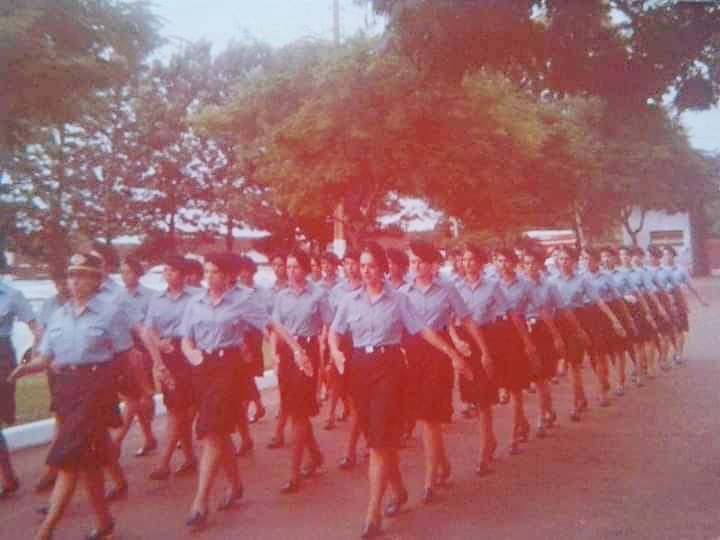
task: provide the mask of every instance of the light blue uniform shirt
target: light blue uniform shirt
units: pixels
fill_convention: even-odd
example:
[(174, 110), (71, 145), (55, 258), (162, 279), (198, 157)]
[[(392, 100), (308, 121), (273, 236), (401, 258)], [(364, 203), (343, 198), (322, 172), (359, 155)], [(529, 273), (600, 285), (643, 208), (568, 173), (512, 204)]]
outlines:
[(593, 302), (597, 302), (599, 298), (587, 277), (575, 272), (568, 278), (564, 274), (559, 273), (550, 278), (557, 288), (559, 301), (558, 309), (576, 309), (584, 306), (586, 298), (590, 298)]
[(670, 267), (666, 267), (670, 269), (670, 270), (674, 279), (678, 286), (683, 285), (688, 285), (690, 282), (690, 278), (689, 274), (686, 269), (677, 265)]
[(54, 313), (58, 309), (62, 306), (58, 298), (58, 295), (54, 295), (43, 302), (38, 312), (38, 322), (44, 330), (46, 328), (50, 318)]
[(323, 325), (331, 323), (333, 314), (329, 304), (327, 290), (308, 280), (299, 295), (291, 286), (277, 293), (272, 315), (273, 320), (285, 326), (289, 333), (295, 336), (310, 337), (318, 336), (322, 331)]
[(501, 278), (497, 281), (505, 297), (505, 302), (498, 309), (498, 316), (506, 315), (510, 311), (514, 311), (521, 315), (525, 313), (527, 305), (530, 301), (531, 285), (524, 277), (517, 275), (509, 282)]
[(267, 327), (269, 319), (266, 308), (253, 299), (248, 289), (242, 290), (234, 287), (226, 291), (218, 303), (213, 305), (208, 291), (203, 294), (193, 296), (187, 303), (179, 333), (183, 337), (192, 339), (198, 349), (207, 352), (213, 352), (219, 349), (241, 346), (244, 342), (244, 336), (247, 329), (246, 325), (252, 326), (262, 331)]
[(0, 338), (8, 338), (11, 336), (13, 324), (16, 319), (21, 321), (27, 323), (36, 319), (32, 307), (21, 292), (5, 284), (0, 282)]
[(380, 295), (372, 301), (365, 289), (361, 287), (345, 296), (336, 313), (331, 326), (332, 330), (340, 335), (350, 331), (354, 347), (397, 345), (401, 343), (403, 336), (403, 330), (412, 335), (419, 333), (424, 327), (422, 321), (417, 312), (413, 309), (407, 296), (399, 292), (386, 287), (382, 291)]
[(354, 285), (347, 280), (341, 280), (330, 290), (328, 298), (332, 312), (334, 317), (340, 305), (346, 296), (351, 293), (359, 290), (363, 288), (361, 284)]
[(655, 292), (659, 289), (655, 282), (653, 273), (645, 267), (636, 267), (634, 270), (641, 276), (644, 285), (644, 289), (648, 292)]
[(196, 296), (186, 286), (177, 297), (173, 297), (167, 289), (153, 296), (149, 301), (145, 318), (143, 323), (146, 327), (155, 329), (162, 339), (182, 338), (181, 331), (181, 326), (185, 309), (190, 299)]
[(622, 296), (630, 295), (634, 295), (639, 292), (629, 277), (629, 272), (627, 269), (615, 267), (610, 273), (613, 279), (614, 285)]
[(77, 315), (71, 302), (66, 303), (54, 312), (48, 322), (39, 344), (38, 351), (41, 355), (51, 357), (54, 364), (58, 366), (81, 365), (111, 361), (115, 354), (128, 350), (132, 347), (129, 321), (126, 313), (115, 304), (103, 301), (99, 295), (95, 295), (88, 303), (83, 312)]
[[(590, 270), (586, 270), (583, 275), (589, 280), (597, 295), (605, 302), (609, 302), (620, 298), (622, 295), (615, 285), (614, 277), (610, 273), (603, 270), (599, 270), (593, 274)], [(594, 302), (592, 298), (586, 297), (585, 302), (589, 304)]]
[(467, 279), (460, 284), (457, 289), (469, 310), (474, 322), (480, 326), (495, 322), (499, 316), (504, 315), (502, 309), (506, 306), (507, 301), (498, 280), (481, 277), (478, 281), (472, 284), (468, 283)]
[(655, 280), (658, 286), (662, 289), (666, 291), (671, 291), (677, 288), (678, 286), (673, 276), (671, 270), (664, 266), (650, 266), (649, 268), (654, 272), (655, 276)]
[(529, 319), (531, 318), (536, 319), (540, 318), (543, 308), (547, 309), (552, 317), (560, 304), (559, 294), (555, 285), (548, 276), (541, 276), (538, 281), (527, 278), (531, 286), (529, 300), (525, 308), (525, 317)]
[(460, 320), (468, 318), (470, 313), (464, 301), (454, 286), (448, 282), (435, 279), (424, 292), (415, 282), (403, 285), (398, 290), (409, 298), (411, 304), (420, 317), (425, 326), (437, 330), (446, 330), (451, 322), (451, 318), (453, 314)]
[(128, 315), (132, 326), (143, 323), (146, 317), (148, 306), (151, 298), (157, 294), (157, 291), (149, 288), (139, 284), (135, 291), (131, 291), (128, 289), (123, 289), (128, 298), (128, 305), (129, 311)]

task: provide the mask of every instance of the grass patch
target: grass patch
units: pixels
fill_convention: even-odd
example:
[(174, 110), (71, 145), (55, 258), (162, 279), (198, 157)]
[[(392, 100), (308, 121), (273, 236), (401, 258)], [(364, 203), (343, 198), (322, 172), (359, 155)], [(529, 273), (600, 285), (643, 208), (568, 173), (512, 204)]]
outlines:
[(22, 424), (50, 417), (49, 408), (50, 398), (46, 375), (44, 373), (35, 375), (24, 377), (17, 382), (16, 393), (16, 397), (17, 417), (16, 424)]

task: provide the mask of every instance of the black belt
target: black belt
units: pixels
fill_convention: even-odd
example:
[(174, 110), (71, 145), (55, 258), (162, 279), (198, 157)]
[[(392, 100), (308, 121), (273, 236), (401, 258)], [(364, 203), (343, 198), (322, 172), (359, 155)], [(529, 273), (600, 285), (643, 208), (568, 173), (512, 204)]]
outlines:
[(62, 365), (53, 365), (51, 368), (53, 372), (58, 374), (75, 373), (79, 374), (86, 373), (91, 373), (110, 366), (112, 362), (101, 362), (97, 363)]
[(506, 321), (510, 320), (509, 316), (506, 314), (502, 315), (498, 315), (496, 319), (496, 322), (502, 321)]
[(354, 353), (359, 354), (371, 355), (372, 354), (382, 354), (386, 353), (400, 350), (400, 345), (380, 345), (376, 346), (354, 347), (353, 348)]
[(293, 336), (296, 341), (300, 344), (304, 344), (308, 345), (313, 343), (317, 338), (317, 336)]
[(203, 356), (203, 361), (208, 360), (215, 360), (224, 358), (225, 356), (229, 356), (234, 354), (238, 354), (240, 351), (240, 347), (225, 347), (209, 351), (201, 351)]

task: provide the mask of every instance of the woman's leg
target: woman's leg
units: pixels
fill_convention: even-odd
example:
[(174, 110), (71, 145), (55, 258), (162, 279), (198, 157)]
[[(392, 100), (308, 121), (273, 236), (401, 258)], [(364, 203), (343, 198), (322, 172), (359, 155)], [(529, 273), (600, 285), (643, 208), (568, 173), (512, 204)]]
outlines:
[(493, 414), (491, 405), (486, 407), (478, 409), (478, 415), (480, 430), (480, 444), (481, 450), (478, 470), (477, 471), (480, 475), (488, 471), (489, 464), (493, 457), (497, 446), (497, 440), (494, 433), (493, 420)]
[(203, 514), (207, 512), (209, 495), (217, 473), (219, 468), (222, 463), (224, 451), (223, 448), (228, 436), (224, 434), (211, 433), (206, 435), (203, 441), (203, 448), (199, 466), (199, 471), (198, 484), (195, 496), (191, 506), (191, 512), (196, 513)]
[(376, 448), (370, 448), (369, 478), (369, 497), (368, 506), (366, 514), (366, 523), (380, 524), (381, 519), (382, 500), (388, 484), (389, 473), (393, 462), (397, 459), (396, 450), (385, 448), (380, 449)]
[(78, 477), (78, 473), (73, 470), (60, 470), (54, 487), (50, 496), (50, 502), (47, 515), (43, 521), (41, 526), (36, 535), (35, 539), (43, 539), (50, 538), (52, 533), (62, 517), (67, 506), (72, 499), (76, 486)]
[(8, 449), (0, 426), (0, 487), (9, 488), (18, 480), (12, 466)]
[(104, 489), (104, 479), (101, 467), (93, 467), (82, 471), (81, 476), (91, 506), (95, 515), (96, 525), (98, 530), (104, 530), (111, 526), (113, 521), (105, 498)]

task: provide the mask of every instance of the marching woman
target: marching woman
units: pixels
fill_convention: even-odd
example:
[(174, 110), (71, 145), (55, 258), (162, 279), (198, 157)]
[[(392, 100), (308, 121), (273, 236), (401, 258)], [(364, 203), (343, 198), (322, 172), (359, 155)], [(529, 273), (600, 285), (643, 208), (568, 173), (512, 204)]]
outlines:
[[(256, 423), (265, 416), (266, 412), (255, 378), (263, 376), (265, 371), (262, 347), (263, 340), (265, 336), (251, 328), (246, 340), (250, 360), (248, 378), (249, 391), (247, 404), (254, 403), (254, 414), (248, 419), (248, 423)], [(263, 299), (263, 292), (254, 284), (254, 277), (257, 272), (257, 265), (249, 256), (240, 256), (238, 260), (238, 286), (248, 288), (255, 301), (262, 303)], [(247, 446), (245, 451), (252, 449), (252, 444), (248, 450)], [(244, 449), (240, 447), (241, 454)]]
[[(425, 475), (422, 502), (427, 504), (433, 501), (435, 485), (444, 485), (452, 472), (444, 441), (441, 424), (450, 422), (453, 411), (452, 402), (452, 392), (454, 384), (454, 372), (451, 359), (419, 336), (414, 336), (405, 348), (409, 367), (415, 374), (412, 385), (409, 406), (411, 413), (422, 425), (425, 456)], [(424, 326), (430, 328), (446, 341), (452, 340), (449, 333), (453, 319), (457, 319), (469, 333), (476, 335), (477, 330), (470, 317), (468, 309), (454, 286), (435, 277), (433, 273), (434, 266), (440, 259), (440, 253), (428, 242), (415, 241), (410, 243), (410, 260), (416, 270), (413, 280), (400, 288), (399, 292), (407, 296), (411, 306), (417, 313)], [(397, 505), (389, 509), (391, 514)]]
[(637, 302), (637, 289), (633, 286), (626, 273), (620, 270), (616, 266), (617, 253), (613, 248), (606, 246), (599, 249), (601, 268), (610, 275), (620, 297), (608, 304), (622, 324), (626, 334), (624, 338), (615, 334), (610, 346), (610, 354), (611, 362), (615, 367), (617, 374), (617, 384), (614, 392), (617, 397), (622, 397), (625, 391), (626, 372), (625, 374), (626, 356), (630, 355), (632, 363), (636, 366), (638, 354), (636, 350), (641, 330), (642, 308), (639, 304), (635, 314), (633, 304)]
[(497, 248), (495, 252), (495, 262), (499, 277), (499, 284), (506, 301), (495, 308), (501, 321), (495, 326), (506, 326), (503, 342), (504, 348), (502, 352), (496, 351), (494, 357), (500, 361), (496, 366), (496, 379), (499, 386), (508, 390), (512, 398), (514, 426), (511, 453), (517, 452), (519, 443), (529, 441), (529, 423), (524, 411), (523, 390), (528, 388), (531, 378), (531, 372), (535, 373), (539, 372), (539, 360), (536, 347), (530, 337), (524, 315), (530, 297), (531, 285), (527, 280), (518, 276), (516, 270), (518, 260), (514, 251), (509, 248)]
[[(61, 274), (52, 277), (57, 294), (44, 301), (38, 313), (38, 322), (43, 332), (44, 332), (53, 313), (69, 300), (69, 291), (67, 285), (67, 279), (64, 268)], [(51, 467), (47, 467), (46, 471), (34, 487), (34, 492), (39, 493), (46, 492), (52, 488), (55, 482), (57, 475), (57, 471)], [(50, 412), (55, 418), (54, 428), (52, 442), (57, 437), (58, 429), (58, 419), (54, 411), (54, 406), (52, 402), (50, 404)], [(48, 388), (52, 397), (54, 381), (52, 370), (47, 370), (47, 374)]]
[[(329, 356), (329, 351), (326, 338), (321, 341), (320, 347), (321, 365), (320, 380), (318, 384), (325, 387), (326, 396), (329, 400), (328, 416), (323, 428), (330, 431), (335, 428), (337, 406), (339, 401), (343, 400), (344, 412), (342, 417), (343, 421), (349, 413), (349, 407), (343, 381)], [(328, 292), (328, 302), (332, 291), (338, 284), (338, 269), (340, 262), (335, 253), (327, 252), (322, 254), (320, 258), (322, 271), (324, 276), (319, 285)]]
[(528, 331), (537, 351), (539, 363), (539, 369), (532, 375), (538, 391), (540, 410), (536, 435), (540, 438), (544, 438), (547, 429), (552, 427), (557, 417), (556, 413), (553, 407), (551, 388), (549, 382), (555, 375), (558, 361), (564, 354), (564, 343), (555, 323), (556, 309), (559, 302), (557, 289), (550, 279), (544, 275), (544, 254), (530, 249), (526, 251), (523, 258), (525, 274), (531, 285), (530, 299), (525, 308), (525, 316)]
[(565, 342), (566, 358), (571, 373), (574, 399), (574, 406), (570, 412), (570, 419), (574, 421), (580, 421), (580, 413), (589, 408), (582, 380), (582, 364), (585, 352), (592, 344), (590, 336), (580, 321), (586, 298), (597, 304), (603, 315), (609, 319), (613, 328), (619, 335), (624, 336), (623, 327), (607, 305), (597, 294), (587, 278), (583, 275), (576, 271), (577, 256), (574, 250), (567, 246), (563, 246), (558, 249), (557, 261), (559, 273), (552, 279), (558, 290), (560, 316), (557, 321)]
[(164, 480), (169, 478), (171, 458), (180, 442), (185, 461), (173, 472), (178, 476), (186, 475), (195, 471), (196, 465), (192, 442), (192, 423), (195, 412), (195, 403), (192, 383), (191, 366), (180, 349), (181, 334), (180, 329), (185, 308), (193, 294), (185, 286), (185, 258), (178, 256), (170, 256), (164, 260), (164, 277), (168, 288), (150, 299), (144, 324), (148, 337), (154, 341), (161, 354), (161, 362), (154, 366), (154, 370), (159, 380), (168, 417), (167, 440), (158, 466), (149, 474), (151, 480)]
[[(323, 464), (323, 457), (319, 450), (310, 419), (319, 412), (317, 400), (317, 379), (319, 367), (320, 342), (326, 338), (327, 328), (331, 321), (331, 312), (328, 302), (326, 290), (316, 285), (307, 278), (311, 269), (309, 256), (300, 249), (294, 249), (287, 256), (288, 287), (277, 294), (271, 319), (285, 327), (303, 349), (310, 361), (313, 369), (307, 374), (294, 362), (293, 353), (285, 342), (275, 342), (277, 349), (274, 353), (279, 359), (278, 375), (281, 398), (285, 412), (291, 420), (293, 435), (291, 470), (290, 480), (281, 489), (282, 494), (298, 493), (302, 476), (310, 476)], [(301, 472), (303, 453), (307, 450), (310, 456), (310, 466)]]
[(678, 315), (680, 330), (677, 343), (675, 359), (676, 363), (681, 363), (688, 332), (689, 328), (689, 307), (685, 296), (682, 290), (682, 286), (685, 286), (695, 297), (701, 305), (707, 307), (709, 304), (699, 293), (694, 287), (687, 271), (683, 268), (675, 264), (676, 252), (672, 246), (665, 246), (663, 250), (662, 266), (670, 271), (676, 285), (672, 291), (675, 306), (678, 311)]
[(648, 264), (644, 267), (646, 272), (650, 275), (656, 287), (655, 294), (667, 317), (665, 332), (665, 347), (661, 368), (666, 371), (670, 369), (670, 362), (669, 353), (672, 346), (675, 357), (677, 355), (679, 340), (679, 329), (681, 324), (679, 311), (676, 307), (672, 291), (677, 286), (671, 271), (661, 265), (663, 253), (659, 246), (649, 246), (647, 250), (647, 260)]
[[(361, 433), (358, 415), (355, 409), (354, 399), (350, 391), (352, 371), (347, 369), (341, 374), (333, 360), (332, 365), (333, 376), (340, 390), (340, 395), (344, 395), (350, 412), (350, 427), (346, 449), (343, 457), (338, 464), (339, 469), (346, 471), (352, 469), (357, 463), (356, 452), (357, 444)], [(338, 309), (345, 297), (362, 288), (363, 284), (359, 265), (360, 252), (348, 248), (343, 255), (343, 264), (344, 278), (330, 291), (329, 300), (334, 319)], [(349, 334), (338, 335), (338, 348), (349, 358), (352, 354), (352, 342)]]
[(98, 528), (86, 538), (97, 539), (111, 537), (115, 525), (109, 512), (103, 490), (103, 467), (116, 467), (119, 451), (110, 438), (109, 428), (120, 421), (117, 405), (114, 358), (126, 354), (133, 346), (127, 314), (115, 304), (104, 300), (98, 293), (103, 277), (100, 259), (90, 254), (79, 254), (71, 257), (67, 273), (71, 300), (51, 315), (32, 364), (21, 365), (11, 375), (10, 380), (47, 369), (54, 370), (53, 401), (59, 421), (59, 432), (48, 454), (47, 464), (60, 470), (50, 500), (50, 507), (36, 538), (50, 538), (72, 497), (79, 478), (84, 483)]
[(498, 403), (498, 389), (495, 381), (496, 361), (502, 361), (502, 356), (496, 356), (496, 352), (501, 351), (503, 336), (496, 340), (496, 335), (504, 333), (498, 331), (496, 309), (506, 300), (497, 280), (489, 279), (484, 271), (488, 259), (484, 251), (476, 245), (468, 244), (463, 249), (462, 257), (464, 272), (463, 280), (457, 286), (459, 292), (470, 312), (473, 321), (480, 330), (479, 334), (483, 339), (475, 343), (460, 329), (456, 328), (461, 339), (471, 347), (471, 354), (469, 360), (472, 377), (460, 376), (459, 381), (460, 394), (462, 401), (476, 406), (479, 420), (481, 437), (481, 447), (480, 458), (475, 472), (479, 475), (486, 475), (490, 470), (489, 466), (497, 447), (497, 442), (494, 432), (492, 407)]
[[(275, 282), (272, 287), (264, 291), (264, 303), (269, 317), (272, 312), (276, 295), (281, 291), (287, 287), (288, 283), (286, 265), (286, 254), (282, 252), (277, 252), (270, 256), (271, 267), (275, 276)], [(284, 435), (288, 417), (284, 410), (281, 396), (279, 408), (276, 418), (276, 422), (274, 434), (266, 446), (269, 449), (278, 449), (283, 447), (285, 438)], [(277, 349), (273, 344), (277, 338), (274, 334), (270, 333), (269, 340), (271, 351)], [(279, 366), (279, 359), (275, 356), (273, 359), (274, 366), (276, 373)]]
[[(136, 452), (136, 457), (143, 457), (157, 449), (157, 443), (152, 430), (152, 421), (154, 414), (154, 386), (152, 372), (152, 361), (140, 335), (135, 332), (134, 336), (134, 347), (129, 353), (128, 377), (135, 378), (128, 386), (135, 389), (134, 399), (129, 400), (123, 426), (116, 435), (116, 444), (121, 445), (129, 430), (134, 418), (137, 417), (146, 440), (145, 444)], [(140, 279), (144, 273), (141, 262), (135, 257), (129, 256), (124, 259), (120, 266), (120, 273), (128, 300), (129, 317), (133, 329), (142, 324), (145, 318), (150, 299), (155, 295), (155, 291), (140, 284)]]
[[(387, 270), (387, 259), (381, 247), (373, 242), (363, 249), (360, 256), (360, 269), (364, 286), (345, 297), (334, 318), (329, 335), (330, 349), (340, 371), (351, 371), (350, 385), (361, 429), (365, 435), (370, 449), (370, 464), (369, 469), (370, 489), (368, 506), (362, 538), (374, 538), (380, 534), (383, 495), (389, 484), (394, 493), (393, 505), (399, 506), (407, 500), (407, 492), (400, 472), (397, 452), (403, 432), (403, 413), (398, 404), (402, 398), (404, 365), (400, 345), (404, 330), (410, 335), (421, 334), (429, 343), (450, 357), (455, 369), (466, 372), (467, 367), (464, 361), (447, 342), (432, 329), (425, 327), (406, 296), (385, 286), (384, 275)], [(340, 334), (350, 333), (353, 348), (351, 357), (347, 358), (340, 348)]]
[(609, 369), (610, 357), (616, 343), (624, 341), (627, 337), (632, 336), (629, 320), (629, 313), (623, 310), (622, 295), (615, 285), (613, 275), (600, 268), (600, 252), (591, 248), (585, 248), (585, 254), (586, 268), (584, 274), (589, 280), (595, 292), (608, 306), (623, 330), (622, 335), (614, 329), (612, 320), (603, 312), (598, 305), (587, 298), (585, 307), (581, 312), (581, 322), (588, 332), (591, 338), (591, 344), (588, 351), (592, 365), (595, 370), (598, 380), (600, 392), (599, 405), (604, 408), (610, 404), (609, 397), (610, 390)]
[(645, 251), (637, 246), (632, 246), (630, 253), (635, 278), (642, 282), (646, 302), (655, 321), (656, 331), (651, 341), (651, 347), (648, 353), (648, 375), (652, 378), (656, 377), (658, 367), (664, 365), (669, 351), (669, 345), (667, 337), (673, 333), (669, 315), (660, 301), (657, 294), (658, 288), (651, 274), (644, 265)]
[[(200, 459), (198, 484), (187, 525), (193, 528), (203, 526), (207, 519), (209, 496), (217, 472), (222, 466), (231, 486), (218, 509), (223, 510), (231, 508), (243, 495), (243, 487), (240, 480), (230, 435), (237, 425), (237, 411), (243, 396), (238, 395), (236, 371), (239, 363), (244, 361), (242, 348), (246, 325), (253, 326), (262, 332), (269, 324), (267, 312), (262, 305), (252, 301), (248, 293), (232, 286), (232, 279), (235, 273), (233, 256), (216, 252), (205, 257), (205, 278), (208, 288), (206, 292), (192, 297), (186, 306), (179, 332), (182, 337), (181, 349), (192, 366), (193, 387), (198, 409), (196, 436), (202, 441), (203, 451)], [(281, 325), (271, 325), (274, 332), (287, 342), (294, 352), (294, 358), (304, 371), (312, 373), (312, 366), (304, 351)]]
[[(18, 320), (27, 324), (37, 339), (40, 329), (30, 305), (20, 291), (0, 282), (0, 500), (16, 492), (19, 488), (19, 482), (12, 467), (9, 452), (2, 431), (2, 426), (13, 424), (15, 420), (15, 385), (13, 381), (7, 379), (17, 364), (14, 350), (11, 341), (11, 336), (14, 323)], [(0, 260), (0, 265), (4, 264), (4, 260)]]

